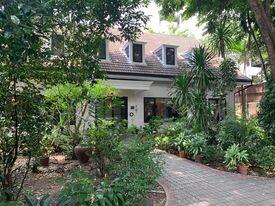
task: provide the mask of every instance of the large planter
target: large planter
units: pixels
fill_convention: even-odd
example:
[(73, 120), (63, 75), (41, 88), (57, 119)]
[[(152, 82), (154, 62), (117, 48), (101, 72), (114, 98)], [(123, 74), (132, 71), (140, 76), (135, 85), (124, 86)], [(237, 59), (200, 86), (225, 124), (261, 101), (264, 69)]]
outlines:
[(50, 160), (49, 156), (42, 156), (44, 157), (40, 157), (39, 162), (40, 165), (44, 167), (48, 167), (49, 165), (49, 158)]
[(181, 158), (186, 158), (186, 155), (184, 151), (179, 151), (178, 156)]
[(240, 174), (247, 175), (248, 174), (248, 170), (249, 166), (247, 165), (239, 164), (241, 165), (237, 165), (237, 169)]
[(74, 148), (74, 152), (76, 156), (76, 157), (80, 163), (87, 163), (89, 160), (88, 151), (88, 147), (84, 147), (84, 146), (79, 145)]
[(200, 163), (202, 163), (202, 159), (203, 159), (202, 155), (196, 155), (195, 158), (195, 162)]

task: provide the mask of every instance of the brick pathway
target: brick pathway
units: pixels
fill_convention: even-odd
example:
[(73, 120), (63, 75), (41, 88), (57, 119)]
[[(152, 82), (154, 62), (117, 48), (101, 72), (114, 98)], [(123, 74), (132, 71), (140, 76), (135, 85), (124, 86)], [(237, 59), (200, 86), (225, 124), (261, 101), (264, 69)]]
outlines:
[[(185, 159), (181, 159), (173, 155), (165, 154), (165, 167), (163, 177), (169, 184), (178, 200), (179, 206), (206, 206), (210, 205), (221, 206), (270, 206), (275, 205), (275, 178), (267, 178), (247, 176), (219, 171), (208, 167)], [(176, 206), (171, 204), (167, 206)]]

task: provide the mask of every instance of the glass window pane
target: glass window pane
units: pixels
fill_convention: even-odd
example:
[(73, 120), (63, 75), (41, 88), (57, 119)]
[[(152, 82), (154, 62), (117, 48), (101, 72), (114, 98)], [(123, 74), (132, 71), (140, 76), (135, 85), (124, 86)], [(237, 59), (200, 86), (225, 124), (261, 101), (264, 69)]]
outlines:
[(149, 121), (152, 117), (157, 116), (164, 118), (167, 118), (178, 117), (178, 116), (177, 112), (168, 105), (169, 98), (146, 98), (148, 97), (144, 98), (144, 120), (145, 122), (149, 122)]
[(175, 65), (175, 48), (167, 47), (166, 48), (166, 64), (169, 65)]
[(140, 44), (133, 44), (133, 62), (143, 62), (143, 51), (142, 46), (144, 45)]

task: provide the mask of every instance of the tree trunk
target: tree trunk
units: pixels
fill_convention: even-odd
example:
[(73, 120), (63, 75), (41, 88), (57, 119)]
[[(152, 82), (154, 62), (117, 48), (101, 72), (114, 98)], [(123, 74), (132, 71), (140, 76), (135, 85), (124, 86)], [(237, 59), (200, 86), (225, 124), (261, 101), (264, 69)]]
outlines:
[(250, 8), (254, 14), (261, 33), (262, 38), (267, 48), (268, 56), (269, 54), (269, 59), (271, 70), (271, 78), (274, 83), (275, 81), (275, 28), (273, 25), (271, 17), (269, 15), (270, 10), (269, 12), (270, 7), (266, 6), (266, 12), (264, 8), (261, 0), (248, 0), (248, 1)]

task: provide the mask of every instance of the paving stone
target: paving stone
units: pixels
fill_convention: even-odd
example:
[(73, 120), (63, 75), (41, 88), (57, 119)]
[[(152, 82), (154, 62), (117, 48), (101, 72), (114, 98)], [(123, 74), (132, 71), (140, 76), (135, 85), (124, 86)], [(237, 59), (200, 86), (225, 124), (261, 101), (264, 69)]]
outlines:
[[(164, 153), (165, 165), (163, 177), (175, 192), (175, 195), (178, 200), (180, 206), (228, 206), (226, 205), (235, 206), (252, 206), (256, 205), (263, 206), (271, 206), (275, 205), (275, 179), (251, 176), (246, 176), (238, 174), (215, 170), (204, 165), (195, 163), (188, 160), (179, 158), (176, 156)], [(169, 206), (175, 206), (173, 205), (166, 205)]]

